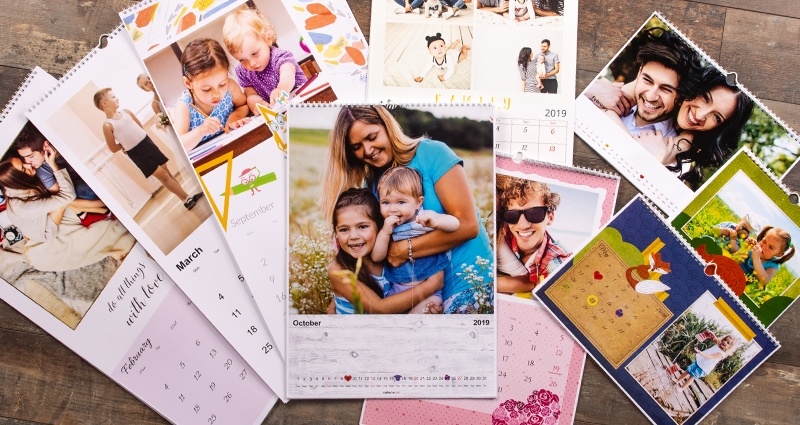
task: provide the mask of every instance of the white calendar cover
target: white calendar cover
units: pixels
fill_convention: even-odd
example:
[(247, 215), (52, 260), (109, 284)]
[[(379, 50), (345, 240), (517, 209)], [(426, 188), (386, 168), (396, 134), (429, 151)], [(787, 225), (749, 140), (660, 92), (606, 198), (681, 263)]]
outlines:
[(566, 165), (572, 165), (575, 84), (577, 49), (578, 0), (476, 0), (429, 1), (373, 0), (370, 37), (369, 80), (368, 100), (372, 102), (415, 102), (446, 103), (491, 102), (496, 106), (495, 150), (499, 152)]
[(576, 133), (669, 215), (677, 214), (693, 197), (693, 192), (709, 179), (741, 148), (747, 147), (779, 177), (793, 167), (800, 153), (800, 139), (797, 134), (749, 92), (737, 78), (719, 65), (661, 15), (654, 13), (576, 100), (577, 114)]
[[(45, 144), (44, 153), (31, 149), (32, 144), (44, 142), (24, 114), (25, 109), (57, 81), (38, 67), (31, 74), (0, 116), (1, 141), (0, 222), (2, 233), (0, 260), (0, 295), (2, 299), (156, 411), (172, 423), (227, 423), (260, 424), (278, 398), (125, 228), (120, 220), (109, 214), (85, 215), (92, 206), (75, 197), (92, 189), (83, 182), (70, 176), (69, 164), (60, 159), (51, 145)], [(39, 176), (55, 176), (56, 185), (46, 188)], [(89, 223), (86, 217), (98, 219)]]
[[(284, 398), (283, 360), (237, 265), (213, 216), (212, 207), (202, 195), (202, 189), (171, 128), (161, 126), (152, 95), (136, 85), (144, 70), (121, 26), (109, 36), (106, 48), (95, 48), (68, 73), (29, 110), (28, 115), (37, 127), (105, 201), (107, 205), (214, 325), (280, 397)], [(143, 141), (138, 145), (122, 150), (116, 140), (123, 139), (126, 128)], [(190, 209), (175, 187), (196, 199), (196, 204)], [(142, 161), (142, 156), (133, 149), (149, 148), (152, 160)], [(101, 107), (111, 108), (115, 121), (109, 122), (106, 114), (95, 103)], [(128, 127), (119, 126), (124, 119), (128, 121)]]
[[(286, 246), (277, 242), (285, 240), (285, 223), (286, 125), (285, 107), (287, 102), (364, 101), (366, 89), (367, 44), (345, 0), (322, 2), (267, 0), (224, 0), (203, 2), (165, 0), (143, 2), (120, 14), (158, 94), (170, 118), (236, 259), (277, 344), (278, 351), (284, 354)], [(215, 49), (215, 57), (207, 51), (204, 40)], [(221, 81), (225, 82), (219, 91), (210, 92)], [(224, 132), (217, 129), (223, 116)], [(222, 60), (228, 60), (227, 78)], [(230, 101), (233, 111), (228, 113), (225, 105)], [(255, 104), (261, 104), (269, 109), (261, 111)], [(220, 58), (219, 63), (207, 61), (212, 58)], [(279, 96), (282, 90), (289, 98)]]
[(496, 397), (496, 330), (494, 302), (494, 252), (492, 246), (494, 199), (491, 105), (413, 105), (384, 107), (379, 105), (291, 105), (289, 156), (289, 295), (287, 328), (287, 380), (290, 398), (442, 398), (446, 397), (491, 398)]

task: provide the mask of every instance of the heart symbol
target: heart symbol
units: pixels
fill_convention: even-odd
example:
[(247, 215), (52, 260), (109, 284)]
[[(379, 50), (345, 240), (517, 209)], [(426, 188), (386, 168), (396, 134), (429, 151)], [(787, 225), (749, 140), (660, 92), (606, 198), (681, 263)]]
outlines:
[(622, 309), (618, 309), (617, 311), (616, 309), (615, 315), (618, 317), (622, 317), (623, 315), (623, 311)]
[(348, 382), (352, 379), (352, 376), (350, 375), (345, 375), (344, 377), (345, 381), (349, 381)]
[(444, 378), (446, 380), (450, 380), (451, 378), (450, 376), (446, 374)]
[(642, 174), (640, 174), (639, 177), (640, 179), (644, 179), (644, 175)]
[(594, 271), (594, 275), (593, 276), (595, 280), (601, 280), (603, 279), (603, 275), (598, 271)]

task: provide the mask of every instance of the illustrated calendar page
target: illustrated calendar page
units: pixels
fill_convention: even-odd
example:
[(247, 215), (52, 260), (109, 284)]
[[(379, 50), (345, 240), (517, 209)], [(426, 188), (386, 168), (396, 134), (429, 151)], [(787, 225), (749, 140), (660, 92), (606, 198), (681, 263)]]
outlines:
[(528, 159), (516, 159), (501, 153), (496, 153), (495, 159), (497, 206), (498, 215), (496, 219), (498, 283), (499, 292), (530, 298), (532, 289), (545, 279), (576, 250), (580, 248), (599, 227), (607, 222), (613, 214), (620, 178), (614, 175), (575, 167), (559, 165)]
[[(78, 178), (73, 179), (71, 165), (58, 156), (52, 146), (36, 149), (35, 145), (45, 143), (22, 111), (57, 81), (37, 67), (1, 116), (0, 128), (4, 138), (0, 142), (3, 198), (0, 204), (0, 225), (2, 232), (0, 263), (0, 297), (172, 423), (227, 423), (260, 424), (278, 398), (261, 379), (112, 214), (89, 213), (86, 199), (76, 198), (76, 193), (86, 194), (92, 188)], [(34, 196), (49, 175), (57, 181), (46, 194)], [(96, 207), (102, 200), (94, 199)]]
[(110, 36), (106, 47), (94, 49), (30, 110), (28, 116), (47, 139), (73, 165), (74, 171), (93, 186), (94, 192), (105, 200), (105, 204), (128, 228), (214, 325), (280, 397), (284, 397), (283, 359), (277, 349), (276, 341), (267, 326), (213, 216), (212, 206), (203, 195), (203, 190), (170, 125), (164, 126), (152, 94), (136, 86), (144, 70), (121, 26)]
[(585, 352), (537, 301), (498, 295), (498, 397), (493, 400), (458, 399), (402, 400), (365, 400), (360, 424), (369, 425), (412, 423), (462, 424), (469, 423), (512, 423), (514, 418), (520, 423), (572, 424), (574, 420), (585, 358)]
[(661, 15), (654, 13), (576, 100), (577, 116), (575, 132), (609, 162), (668, 215), (674, 215), (692, 199), (694, 191), (715, 174), (736, 152), (745, 147), (751, 149), (772, 172), (780, 176), (792, 167), (800, 151), (800, 137), (771, 111), (752, 95), (736, 77), (721, 67)]
[[(706, 263), (708, 270), (719, 277), (765, 326), (771, 325), (800, 296), (800, 260), (794, 254), (792, 237), (800, 234), (800, 207), (792, 201), (790, 193), (746, 147), (738, 153), (698, 192), (696, 197), (672, 220), (672, 225), (696, 250)], [(756, 263), (764, 270), (756, 271)]]
[(431, 105), (386, 107), (378, 105), (292, 105), (289, 152), (289, 309), (287, 325), (287, 380), (290, 398), (443, 397), (495, 398), (496, 392), (496, 327), (494, 310), (495, 274), (492, 243), (494, 198), (490, 105)]
[(633, 200), (535, 292), (539, 299), (653, 423), (695, 424), (704, 417), (767, 358), (780, 346), (764, 327), (716, 277), (706, 274), (705, 265), (688, 245), (684, 243), (641, 196)]
[(285, 350), (286, 259), (284, 223), (286, 219), (286, 107), (288, 103), (345, 101), (362, 103), (365, 98), (367, 45), (345, 0), (321, 3), (296, 0), (216, 1), (199, 3), (187, 0), (142, 3), (119, 14), (151, 78), (148, 88), (157, 94), (183, 147), (178, 154), (187, 156), (202, 185), (202, 189), (251, 290), (281, 354)]
[(462, 7), (419, 2), (404, 8), (391, 0), (373, 0), (370, 37), (371, 46), (368, 99), (373, 102), (417, 102), (448, 103), (493, 102), (496, 106), (494, 117), (495, 151), (560, 164), (572, 165), (577, 36), (578, 0), (552, 2), (528, 1), (521, 5), (513, 2), (485, 0), (478, 9), (479, 2), (455, 2)]

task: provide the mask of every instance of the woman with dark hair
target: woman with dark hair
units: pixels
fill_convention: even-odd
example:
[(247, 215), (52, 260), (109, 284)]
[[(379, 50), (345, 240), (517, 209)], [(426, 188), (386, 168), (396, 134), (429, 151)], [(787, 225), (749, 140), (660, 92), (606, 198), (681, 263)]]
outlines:
[(63, 271), (75, 269), (98, 262), (109, 256), (119, 260), (125, 257), (135, 243), (133, 236), (116, 220), (102, 220), (85, 227), (69, 204), (75, 199), (75, 190), (66, 169), (59, 169), (55, 162), (56, 152), (48, 146), (45, 150), (45, 160), (53, 170), (58, 184), (58, 192), (50, 192), (41, 182), (30, 165), (24, 163), (20, 158), (14, 157), (0, 163), (0, 187), (7, 201), (8, 218), (25, 236), (25, 254), (30, 265), (41, 271)]
[(563, 16), (564, 12), (564, 0), (533, 0), (535, 15), (538, 16)]
[(539, 83), (539, 79), (537, 76), (536, 66), (531, 63), (533, 58), (532, 49), (529, 47), (523, 47), (520, 51), (518, 57), (518, 68), (522, 82), (522, 88), (525, 93), (540, 93)]
[(673, 124), (678, 134), (674, 137), (663, 138), (651, 131), (639, 134), (637, 139), (643, 146), (654, 147), (663, 151), (661, 162), (682, 180), (693, 187), (701, 182), (704, 167), (720, 167), (737, 148), (740, 136), (753, 108), (753, 100), (737, 86), (729, 84), (725, 75), (714, 67), (705, 67), (699, 73), (697, 95), (683, 100), (678, 109)]

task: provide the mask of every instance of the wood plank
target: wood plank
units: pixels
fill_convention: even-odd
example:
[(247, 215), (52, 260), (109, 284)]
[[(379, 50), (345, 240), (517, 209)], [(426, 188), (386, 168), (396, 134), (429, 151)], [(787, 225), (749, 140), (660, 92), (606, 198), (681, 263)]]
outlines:
[(769, 11), (770, 14), (775, 15), (790, 17), (800, 18), (800, 8), (798, 8), (796, 2), (781, 0), (764, 0), (757, 2), (743, 2), (739, 0), (699, 0), (692, 3), (702, 3), (711, 5), (722, 6), (746, 11), (761, 12)]
[(796, 83), (796, 73), (787, 71), (800, 69), (800, 19), (768, 15), (760, 13), (729, 9), (725, 23), (725, 39), (722, 47), (721, 62), (723, 67), (737, 72), (740, 82), (761, 99), (800, 104), (800, 88)]

